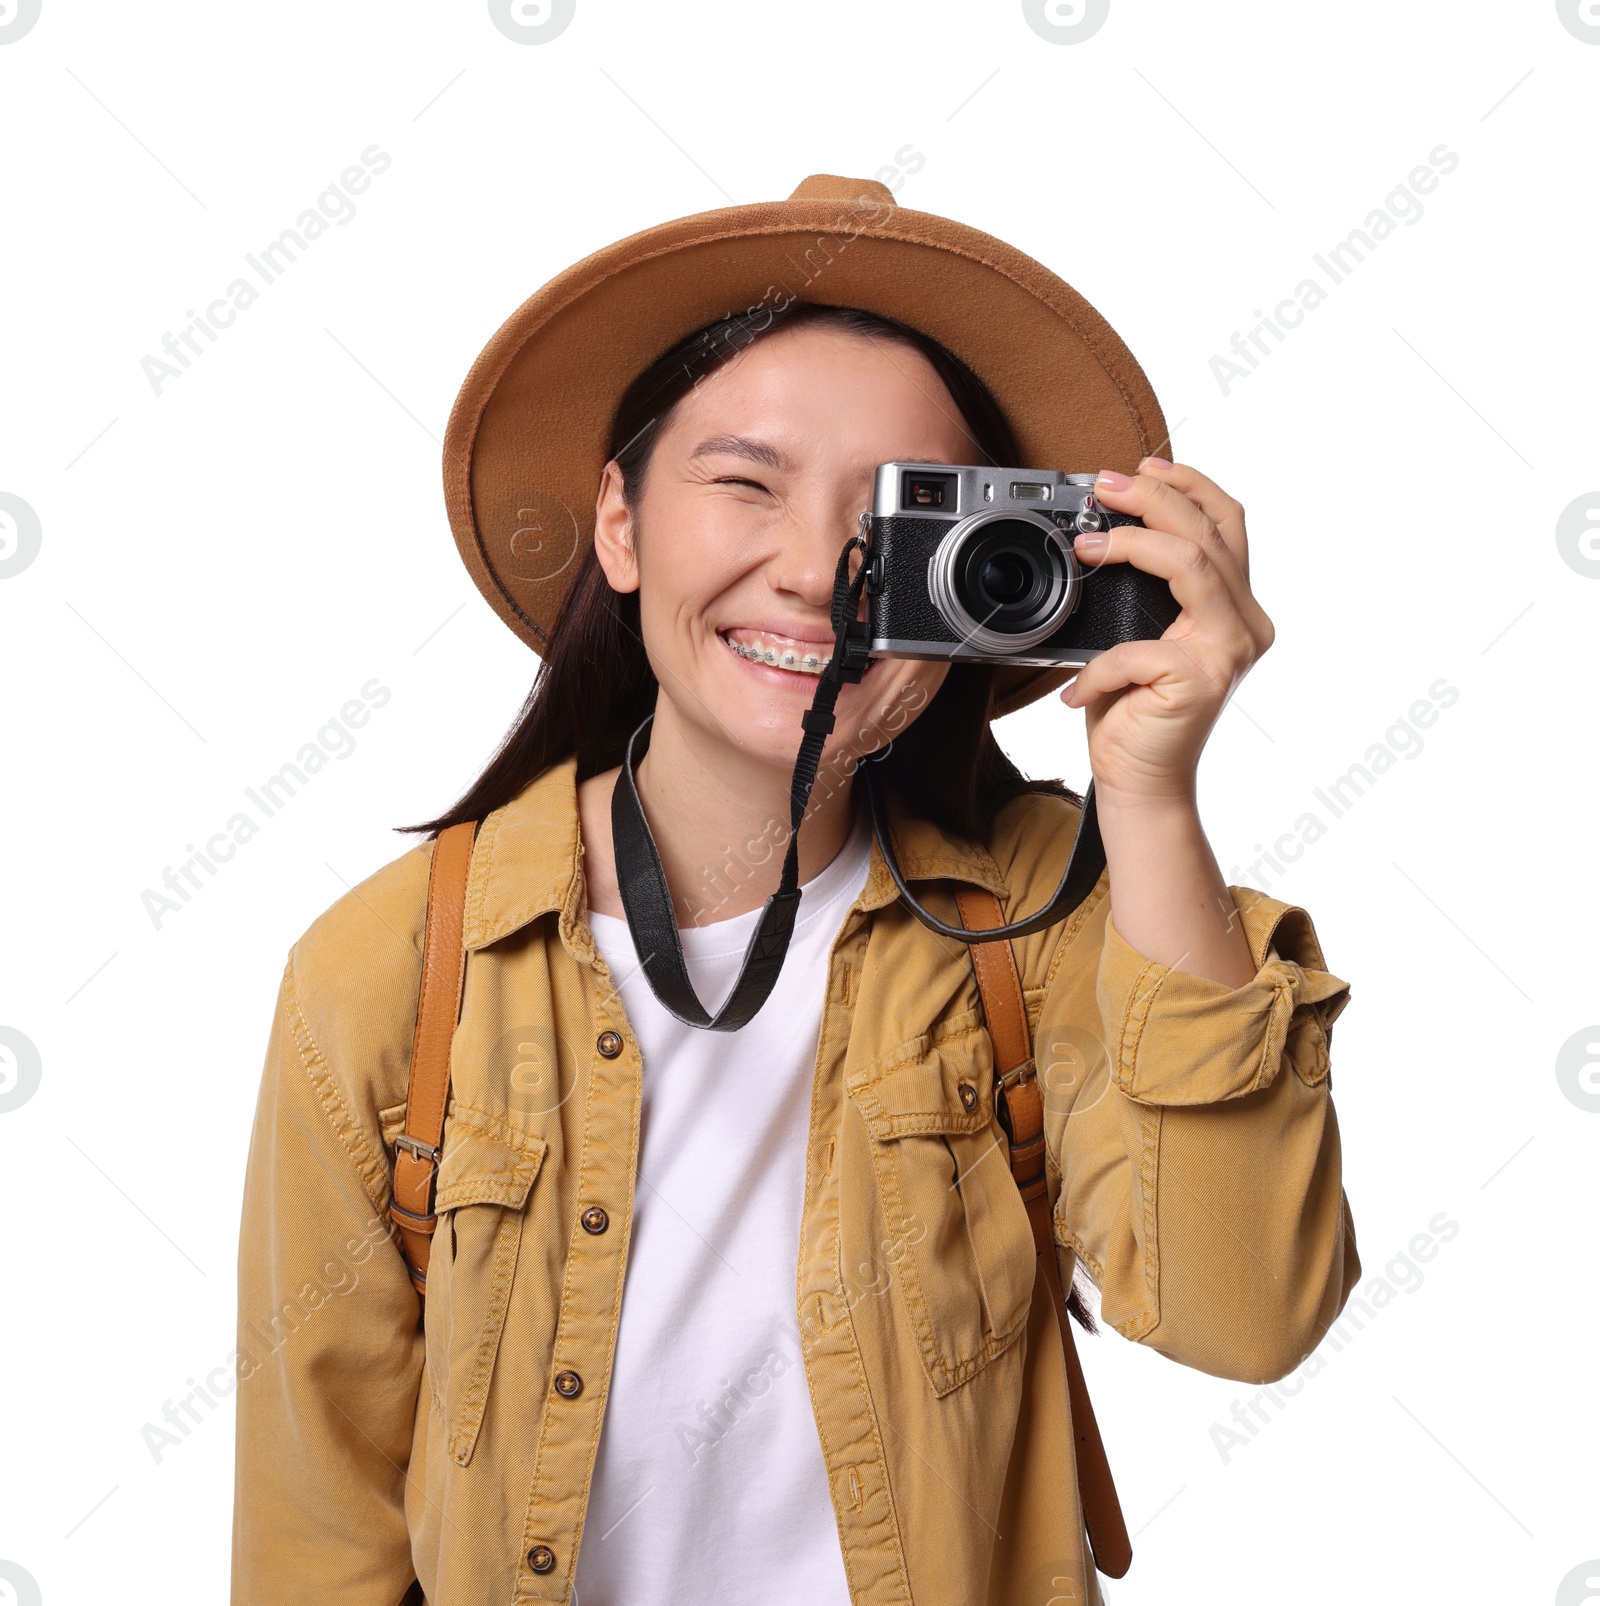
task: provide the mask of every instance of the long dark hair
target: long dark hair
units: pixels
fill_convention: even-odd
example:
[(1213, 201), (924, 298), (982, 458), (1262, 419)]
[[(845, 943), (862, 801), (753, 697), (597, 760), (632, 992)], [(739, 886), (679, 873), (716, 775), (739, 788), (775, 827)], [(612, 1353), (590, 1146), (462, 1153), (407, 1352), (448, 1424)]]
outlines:
[[(442, 815), (400, 831), (433, 834), (463, 820), (479, 820), (517, 796), (548, 768), (576, 754), (578, 781), (621, 764), (629, 735), (655, 707), (658, 684), (648, 662), (641, 633), (638, 594), (612, 591), (591, 543), (579, 563), (527, 698), (512, 727), (474, 784)], [(678, 402), (720, 365), (777, 329), (813, 326), (906, 345), (925, 357), (943, 381), (984, 463), (1018, 464), (1019, 450), (1009, 421), (983, 382), (946, 347), (910, 325), (856, 308), (807, 302), (732, 314), (686, 336), (639, 373), (620, 399), (611, 427), (608, 455), (619, 463), (626, 503), (637, 510), (653, 447)], [(953, 665), (929, 705), (894, 737), (879, 772), (918, 813), (952, 835), (986, 842), (998, 810), (1024, 792), (1048, 792), (1081, 804), (1081, 797), (1059, 780), (1029, 780), (1008, 759), (989, 729), (995, 709), (995, 670), (987, 665)], [(1076, 1286), (1067, 1300), (1074, 1317), (1091, 1333), (1097, 1329)]]

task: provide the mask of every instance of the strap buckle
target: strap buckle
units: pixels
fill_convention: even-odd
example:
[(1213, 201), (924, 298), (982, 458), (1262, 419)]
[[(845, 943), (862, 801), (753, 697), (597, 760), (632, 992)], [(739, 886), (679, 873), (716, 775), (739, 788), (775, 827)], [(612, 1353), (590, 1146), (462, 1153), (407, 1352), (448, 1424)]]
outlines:
[(412, 1154), (414, 1158), (433, 1162), (437, 1167), (442, 1151), (438, 1148), (427, 1144), (421, 1140), (403, 1132), (394, 1141), (396, 1149), (403, 1149)]
[(996, 1115), (1006, 1136), (1009, 1149), (1015, 1137), (1007, 1093), (1035, 1076), (1034, 1059), (1030, 1056), (1004, 1073), (996, 1071), (994, 1079), (994, 1102)]

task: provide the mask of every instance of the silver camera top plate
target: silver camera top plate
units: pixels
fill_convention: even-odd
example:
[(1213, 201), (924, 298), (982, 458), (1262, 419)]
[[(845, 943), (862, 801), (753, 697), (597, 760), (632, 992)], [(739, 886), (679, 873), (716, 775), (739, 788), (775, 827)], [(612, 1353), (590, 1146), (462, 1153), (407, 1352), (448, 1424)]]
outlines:
[(946, 520), (1007, 509), (1080, 513), (1091, 500), (1095, 475), (1019, 467), (960, 465), (898, 461), (880, 465), (875, 473), (872, 513), (874, 517), (916, 517)]

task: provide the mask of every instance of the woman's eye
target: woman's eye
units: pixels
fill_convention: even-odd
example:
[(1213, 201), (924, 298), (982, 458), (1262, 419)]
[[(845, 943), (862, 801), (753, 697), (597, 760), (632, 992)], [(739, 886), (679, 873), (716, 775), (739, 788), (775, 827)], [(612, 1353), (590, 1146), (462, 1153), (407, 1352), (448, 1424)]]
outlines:
[(737, 477), (720, 477), (712, 483), (718, 483), (744, 485), (763, 491), (768, 490), (763, 484), (747, 478)]

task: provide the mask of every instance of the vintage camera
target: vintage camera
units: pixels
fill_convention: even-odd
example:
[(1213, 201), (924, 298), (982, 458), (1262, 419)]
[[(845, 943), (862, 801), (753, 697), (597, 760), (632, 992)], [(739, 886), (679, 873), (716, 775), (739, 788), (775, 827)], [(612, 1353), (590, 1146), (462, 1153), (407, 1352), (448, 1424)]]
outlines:
[(1092, 491), (1095, 475), (1045, 470), (893, 461), (877, 467), (872, 510), (860, 518), (867, 549), (867, 651), (883, 656), (1077, 668), (1120, 641), (1158, 638), (1181, 611), (1165, 580), (1125, 563), (1080, 565), (1072, 546), (1078, 531), (1142, 523), (1099, 505)]

